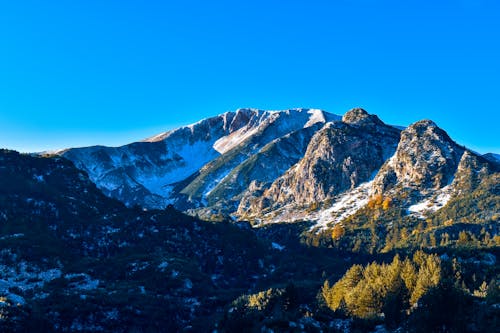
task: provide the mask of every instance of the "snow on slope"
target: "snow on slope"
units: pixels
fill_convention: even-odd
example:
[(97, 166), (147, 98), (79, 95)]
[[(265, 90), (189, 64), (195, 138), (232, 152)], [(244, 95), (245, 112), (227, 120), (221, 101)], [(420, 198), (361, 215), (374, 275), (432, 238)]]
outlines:
[(283, 131), (290, 132), (298, 129), (302, 127), (304, 128), (309, 127), (319, 122), (327, 123), (327, 121), (340, 120), (339, 116), (332, 115), (318, 109), (290, 109), (292, 110), (274, 111), (268, 111), (254, 110), (255, 113), (246, 126), (242, 127), (238, 130), (233, 132), (226, 136), (224, 136), (217, 140), (213, 146), (213, 148), (221, 154), (223, 154), (229, 151), (260, 131), (265, 126), (277, 121), (281, 117), (286, 117), (286, 121), (281, 124)]
[[(260, 164), (265, 161), (257, 158), (270, 148), (269, 144), (280, 138), (287, 142), (291, 134), (302, 130), (319, 129), (323, 119), (328, 119), (337, 117), (318, 110), (298, 109), (279, 111), (259, 111), (250, 116), (246, 125), (224, 137), (220, 138), (214, 145), (214, 150), (224, 153), (219, 157), (202, 168), (199, 175), (180, 192), (187, 196), (191, 202), (207, 200), (210, 205), (215, 205), (220, 201), (230, 200), (244, 191), (253, 180), (271, 182), (282, 173), (276, 175), (276, 170), (282, 170), (276, 163), (289, 166), (296, 162), (296, 158), (290, 157), (287, 153), (277, 149), (272, 150), (273, 160), (267, 160), (266, 164), (274, 170), (265, 172), (265, 174), (259, 173), (256, 169), (263, 171), (267, 167)], [(305, 126), (308, 122), (312, 126)], [(291, 158), (294, 163), (289, 163)], [(296, 143), (299, 147), (302, 143)]]
[(221, 154), (223, 154), (235, 147), (244, 141), (258, 132), (259, 128), (257, 127), (249, 127), (251, 128), (244, 127), (226, 136), (222, 137), (214, 143), (213, 148)]
[(252, 109), (240, 109), (235, 112), (227, 112), (218, 116), (205, 119), (193, 124), (159, 134), (141, 141), (119, 147), (111, 147), (97, 146), (64, 150), (59, 153), (73, 161), (77, 167), (86, 171), (93, 182), (106, 193), (130, 205), (138, 204), (160, 208), (171, 201), (173, 184), (185, 180), (211, 161), (232, 149), (253, 136), (261, 132), (271, 124), (278, 125), (268, 135), (275, 131), (281, 134), (320, 122), (341, 117), (328, 114), (320, 110), (298, 109), (279, 111), (267, 111)]
[(338, 223), (347, 218), (353, 215), (367, 204), (371, 194), (370, 192), (373, 181), (363, 183), (354, 189), (342, 193), (331, 200), (332, 204), (330, 206), (321, 208), (317, 211), (311, 212), (306, 208), (290, 204), (270, 213), (263, 217), (266, 223), (309, 221), (314, 222), (310, 229), (312, 231), (319, 231)]
[(309, 127), (315, 124), (316, 123), (321, 122), (325, 123), (328, 121), (327, 120), (323, 111), (321, 110), (316, 109), (312, 109), (307, 112), (309, 115), (310, 113), (310, 117), (308, 121), (304, 126), (305, 127)]
[(419, 202), (412, 205), (408, 208), (408, 213), (415, 216), (419, 218), (425, 218), (426, 213), (431, 213), (436, 211), (440, 209), (446, 205), (452, 196), (453, 188), (451, 185), (447, 185), (447, 186), (435, 191), (432, 197), (429, 197)]
[(333, 206), (322, 211), (311, 218), (317, 223), (310, 229), (318, 229), (320, 230), (338, 223), (347, 218), (355, 214), (360, 209), (364, 207), (368, 203), (370, 195), (370, 190), (372, 185), (372, 181), (362, 184), (350, 191), (342, 193), (336, 197)]
[[(171, 184), (185, 179), (211, 160), (220, 155), (212, 147), (214, 143), (224, 132), (223, 128), (206, 125), (195, 130), (188, 127), (183, 127), (167, 133), (163, 141), (155, 141), (139, 142), (119, 147), (101, 147), (103, 146), (71, 149), (62, 154), (73, 161), (77, 167), (86, 171), (93, 182), (107, 194), (117, 198), (128, 204), (155, 202), (159, 204), (149, 204), (160, 208), (168, 203), (171, 190)], [(166, 201), (148, 198), (147, 190), (153, 195), (163, 197)]]
[(219, 155), (211, 149), (207, 143), (198, 141), (190, 145), (181, 146), (175, 153), (182, 158), (182, 164), (175, 168), (152, 174), (139, 174), (136, 180), (147, 188), (151, 192), (168, 198), (170, 193), (170, 189), (169, 185), (183, 180), (197, 171), (201, 167), (214, 158)]

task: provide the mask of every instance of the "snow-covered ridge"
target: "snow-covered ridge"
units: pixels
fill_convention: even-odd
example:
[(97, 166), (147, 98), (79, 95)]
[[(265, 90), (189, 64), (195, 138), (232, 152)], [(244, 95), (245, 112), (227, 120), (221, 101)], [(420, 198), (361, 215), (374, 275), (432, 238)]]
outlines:
[[(278, 121), (279, 118), (285, 118), (284, 125), (291, 131), (312, 126), (317, 123), (326, 123), (327, 121), (340, 120), (339, 116), (329, 114), (322, 110), (316, 109), (295, 109), (276, 111), (266, 111), (249, 109), (253, 112), (249, 115), (249, 121), (246, 125), (216, 141), (213, 147), (218, 153), (223, 154), (229, 151), (260, 131), (263, 127), (267, 126), (271, 123)], [(236, 113), (241, 112), (239, 109)], [(235, 116), (236, 120), (239, 117)]]
[(341, 118), (316, 109), (294, 109), (278, 111), (267, 111), (255, 109), (239, 109), (234, 112), (229, 112), (213, 117), (204, 119), (192, 124), (155, 135), (141, 141), (118, 147), (96, 146), (63, 150), (58, 153), (73, 161), (77, 167), (86, 171), (92, 181), (108, 195), (115, 197), (129, 205), (137, 204), (151, 208), (160, 208), (170, 203), (175, 203), (173, 190), (176, 183), (181, 182), (193, 175), (210, 162), (251, 138), (267, 130), (265, 140), (271, 140), (298, 129), (311, 126), (317, 123)]

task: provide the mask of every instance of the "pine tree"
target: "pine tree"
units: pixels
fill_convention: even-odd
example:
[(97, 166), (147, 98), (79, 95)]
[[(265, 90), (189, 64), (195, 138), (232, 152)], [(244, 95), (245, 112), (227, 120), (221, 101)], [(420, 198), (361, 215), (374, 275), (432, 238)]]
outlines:
[(401, 273), (401, 277), (406, 287), (410, 294), (414, 292), (413, 291), (416, 285), (417, 277), (417, 271), (413, 263), (407, 258), (403, 261), (402, 266)]
[(441, 279), (441, 272), (440, 259), (434, 254), (426, 257), (422, 263), (419, 268), (416, 284), (410, 299), (411, 304), (417, 303), (420, 298), (430, 289), (438, 285)]

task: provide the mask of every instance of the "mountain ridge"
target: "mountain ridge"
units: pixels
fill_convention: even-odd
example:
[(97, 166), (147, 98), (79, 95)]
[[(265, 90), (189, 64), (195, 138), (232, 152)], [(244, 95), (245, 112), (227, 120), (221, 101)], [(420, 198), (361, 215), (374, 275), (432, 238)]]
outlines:
[[(313, 220), (320, 229), (338, 223), (354, 214), (376, 196), (407, 197), (401, 204), (408, 208), (408, 213), (423, 218), (426, 213), (441, 209), (451, 198), (460, 194), (459, 188), (480, 182), (481, 178), (498, 170), (494, 154), (481, 156), (459, 145), (431, 120), (421, 120), (403, 128), (386, 124), (376, 116), (361, 108), (352, 108), (341, 117), (316, 109), (294, 109), (279, 111), (267, 111), (256, 109), (241, 109), (204, 119), (196, 123), (156, 135), (139, 142), (119, 147), (95, 147), (71, 149), (61, 152), (63, 156), (73, 161), (77, 167), (88, 172), (92, 181), (109, 196), (119, 199), (129, 206), (138, 205), (147, 208), (162, 208), (171, 203), (177, 208), (205, 219), (227, 219), (248, 220), (258, 225), (270, 222)], [(458, 176), (468, 180), (457, 181)]]
[(340, 118), (315, 109), (295, 109), (280, 111), (266, 111), (254, 109), (239, 109), (235, 112), (227, 112), (221, 115), (205, 119), (193, 124), (175, 129), (138, 142), (118, 147), (109, 147), (99, 146), (70, 149), (60, 152), (61, 155), (73, 161), (77, 167), (88, 172), (91, 178), (106, 194), (124, 201), (128, 206), (136, 204), (150, 208), (160, 208), (172, 203), (169, 191), (172, 184), (180, 182), (196, 173), (209, 163), (240, 145), (241, 141), (250, 140), (256, 135), (261, 135), (261, 142), (253, 142), (261, 147), (274, 139), (298, 129), (311, 126), (318, 122)]

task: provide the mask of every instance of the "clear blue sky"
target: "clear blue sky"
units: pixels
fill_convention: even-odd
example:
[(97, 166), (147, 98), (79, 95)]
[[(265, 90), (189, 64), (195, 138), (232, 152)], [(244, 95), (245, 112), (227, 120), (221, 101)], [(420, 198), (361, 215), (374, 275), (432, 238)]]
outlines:
[(311, 107), (342, 114), (352, 107), (361, 106), (388, 123), (406, 125), (424, 118), (433, 119), (457, 141), (481, 152), (500, 152), (500, 3), (494, 0), (393, 1), (377, 0), (297, 1), (293, 0), (211, 1), (92, 1), (14, 1), (0, 0), (0, 146), (25, 151), (31, 151), (97, 144), (119, 145), (143, 138), (174, 127), (241, 107), (272, 109)]

